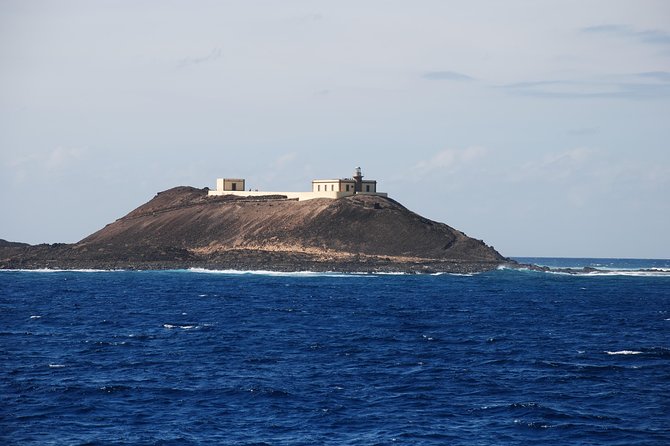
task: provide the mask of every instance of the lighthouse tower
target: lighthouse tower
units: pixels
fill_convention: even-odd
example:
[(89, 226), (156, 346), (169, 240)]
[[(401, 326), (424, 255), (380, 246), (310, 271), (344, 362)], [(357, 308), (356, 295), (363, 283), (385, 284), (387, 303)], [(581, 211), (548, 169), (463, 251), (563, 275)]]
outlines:
[(360, 167), (356, 167), (353, 177), (355, 181), (355, 192), (362, 192), (362, 182), (363, 176)]

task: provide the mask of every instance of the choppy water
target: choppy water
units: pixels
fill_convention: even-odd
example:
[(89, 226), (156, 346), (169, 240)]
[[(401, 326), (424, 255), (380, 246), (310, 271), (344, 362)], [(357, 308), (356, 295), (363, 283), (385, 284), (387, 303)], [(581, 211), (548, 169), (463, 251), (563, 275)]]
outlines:
[(446, 444), (479, 445), (518, 444), (602, 444), (631, 445), (670, 444), (670, 276), (569, 276), (535, 272), (504, 270), (469, 276), (258, 274), (186, 272), (0, 272), (0, 443), (21, 445), (68, 444), (264, 444), (275, 445)]

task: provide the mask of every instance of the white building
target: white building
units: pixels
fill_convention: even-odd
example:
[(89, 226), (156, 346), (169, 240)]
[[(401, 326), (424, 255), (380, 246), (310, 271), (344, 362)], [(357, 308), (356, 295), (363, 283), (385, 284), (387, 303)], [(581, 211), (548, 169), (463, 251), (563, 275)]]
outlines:
[(355, 173), (352, 178), (336, 179), (320, 179), (312, 181), (312, 192), (316, 193), (321, 192), (338, 192), (369, 193), (376, 194), (376, 180), (363, 180), (360, 167), (355, 169)]
[(230, 191), (245, 191), (245, 179), (219, 178), (217, 181), (217, 190)]
[(373, 180), (364, 180), (360, 167), (357, 167), (352, 178), (330, 179), (316, 179), (312, 181), (312, 192), (261, 191), (245, 191), (245, 179), (221, 178), (217, 179), (217, 188), (208, 192), (208, 196), (214, 196), (231, 195), (249, 197), (275, 195), (283, 195), (290, 199), (297, 199), (300, 201), (319, 198), (328, 198), (333, 199), (340, 198), (357, 194), (367, 194), (372, 195), (387, 196), (386, 193), (377, 192), (377, 181)]

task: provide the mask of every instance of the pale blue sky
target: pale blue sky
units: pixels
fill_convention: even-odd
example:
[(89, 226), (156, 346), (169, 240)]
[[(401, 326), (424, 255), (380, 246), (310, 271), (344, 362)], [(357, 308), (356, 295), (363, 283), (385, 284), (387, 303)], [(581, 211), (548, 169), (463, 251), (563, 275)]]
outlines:
[(0, 2), (0, 210), (0, 238), (30, 242), (74, 242), (130, 211), (160, 191), (177, 185), (214, 186), (216, 176), (246, 177), (249, 187), (277, 190), (308, 190), (312, 178), (349, 176), (357, 165), (386, 192), (416, 212), (455, 227), (490, 244), (507, 256), (670, 257), (670, 1), (281, 1), (7, 1)]

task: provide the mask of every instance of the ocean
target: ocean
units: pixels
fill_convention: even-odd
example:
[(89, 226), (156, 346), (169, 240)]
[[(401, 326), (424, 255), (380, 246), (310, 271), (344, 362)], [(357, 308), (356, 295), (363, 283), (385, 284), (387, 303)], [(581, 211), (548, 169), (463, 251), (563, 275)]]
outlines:
[(175, 271), (0, 271), (0, 443), (7, 445), (501, 445), (553, 444), (568, 445), (670, 445), (670, 260), (517, 259), (550, 266), (598, 266), (608, 273), (575, 275), (519, 270), (500, 270), (470, 275), (429, 275)]

